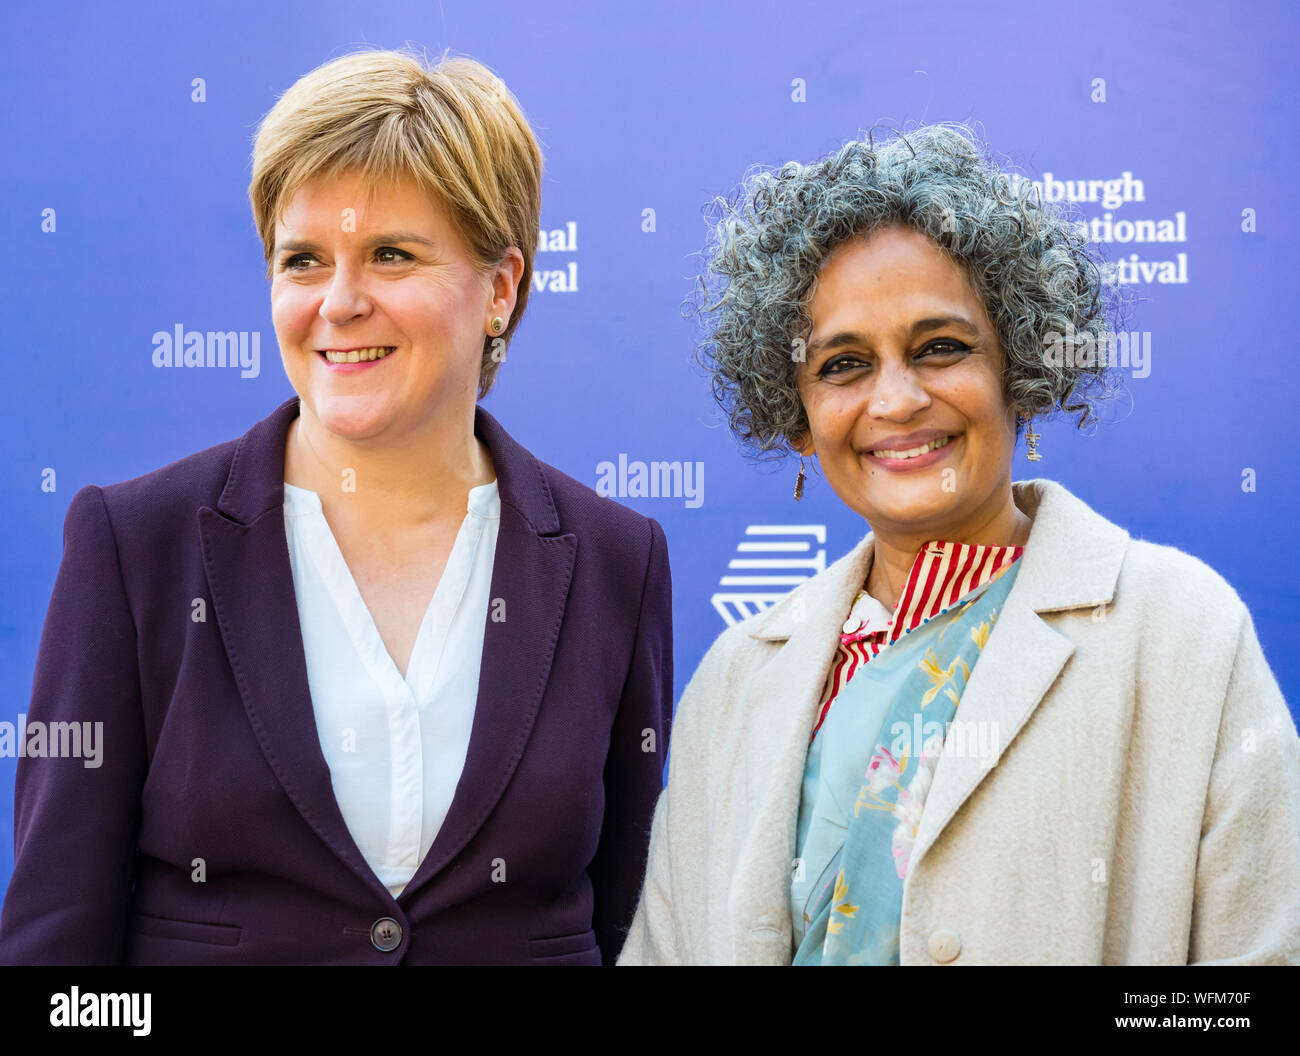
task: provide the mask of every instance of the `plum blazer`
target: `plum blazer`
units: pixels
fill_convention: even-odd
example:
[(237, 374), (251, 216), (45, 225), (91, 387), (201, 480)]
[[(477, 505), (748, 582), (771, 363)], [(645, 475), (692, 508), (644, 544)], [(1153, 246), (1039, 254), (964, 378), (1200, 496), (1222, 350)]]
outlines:
[(0, 963), (332, 964), (613, 963), (622, 945), (640, 889), (652, 813), (661, 785), (672, 707), (670, 573), (664, 533), (658, 523), (616, 504), (533, 457), (478, 407), (474, 431), (490, 450), (498, 481), (501, 515), (477, 702), (466, 762), (445, 822), (409, 885), (395, 899), (365, 862), (338, 809), (315, 725), (286, 538), (282, 502), (285, 439), (300, 402), (294, 396), (242, 436), (123, 483), (80, 488), (66, 513), (63, 556), (41, 638), (27, 722), (103, 722), (100, 766), (75, 758), (19, 758), (15, 792), (15, 868), (0, 915)]

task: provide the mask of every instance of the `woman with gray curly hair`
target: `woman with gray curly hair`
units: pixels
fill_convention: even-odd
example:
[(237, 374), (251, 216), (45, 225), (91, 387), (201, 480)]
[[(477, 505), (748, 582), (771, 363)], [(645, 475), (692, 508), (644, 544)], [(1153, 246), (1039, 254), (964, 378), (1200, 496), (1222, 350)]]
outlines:
[(834, 491), (871, 529), (852, 551), (768, 609), (724, 631), (701, 662), (677, 708), (668, 783), (655, 808), (645, 885), (620, 963), (913, 964), (984, 963), (1275, 963), (1300, 961), (1300, 739), (1241, 599), (1221, 576), (1187, 553), (1132, 537), (1050, 479), (1011, 480), (1015, 443), (1031, 417), (1061, 409), (1087, 424), (1114, 381), (1106, 324), (1124, 305), (1073, 222), (1011, 184), (964, 126), (928, 126), (884, 144), (853, 141), (819, 162), (753, 174), (718, 219), (699, 306), (709, 323), (702, 354), (735, 435), (760, 455), (788, 451), (816, 460)]

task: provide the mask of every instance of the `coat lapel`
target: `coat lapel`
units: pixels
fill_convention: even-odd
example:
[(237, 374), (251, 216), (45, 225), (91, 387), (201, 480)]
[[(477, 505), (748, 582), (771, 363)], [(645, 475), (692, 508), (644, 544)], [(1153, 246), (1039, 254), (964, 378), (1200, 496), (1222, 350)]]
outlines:
[(760, 620), (750, 635), (774, 644), (766, 661), (745, 680), (746, 692), (754, 694), (745, 707), (747, 721), (739, 735), (743, 742), (737, 799), (746, 804), (746, 836), (732, 874), (733, 951), (736, 963), (788, 963), (790, 948), (789, 891), (806, 754), (825, 677), (833, 660), (843, 620), (866, 576), (872, 557), (872, 536), (867, 536), (855, 549), (783, 598)]
[(360, 852), (347, 827), (334, 797), (329, 770), (321, 749), (311, 700), (283, 513), (284, 448), (289, 425), (298, 412), (298, 399), (294, 396), (239, 440), (225, 486), (215, 509), (203, 506), (198, 512), (200, 539), (213, 607), (247, 716), (269, 766), (307, 824), (364, 883), (387, 896), (387, 891)]
[[(540, 463), (512, 439), (481, 406), (476, 410), (475, 433), (490, 449), (502, 504), (481, 667), (477, 702), (465, 766), (446, 818), (422, 864), (400, 896), (403, 902), (455, 858), (484, 823), (500, 799), (522, 755), (534, 725), (551, 668), (577, 553), (577, 536), (562, 533), (553, 499)], [(505, 620), (493, 621), (490, 608), (497, 598), (504, 601)]]
[[(386, 899), (388, 892), (359, 851), (334, 797), (329, 768), (321, 751), (309, 687), (283, 515), (284, 448), (290, 423), (300, 410), (294, 396), (240, 439), (217, 508), (203, 507), (198, 512), (200, 538), (215, 614), (248, 718), (270, 767), (305, 821), (355, 874)], [(558, 516), (541, 465), (480, 408), (476, 409), (475, 432), (491, 452), (502, 504), (490, 597), (505, 599), (506, 622), (494, 622), (489, 611), (475, 712), (466, 763), (447, 816), (429, 852), (402, 893), (403, 900), (450, 862), (488, 818), (514, 772), (534, 723), (548, 677), (569, 588), (577, 545), (576, 536), (560, 533)]]
[[(997, 623), (961, 697), (959, 718), (993, 732), (995, 751), (992, 765), (974, 755), (945, 756), (936, 771), (913, 851), (910, 873), (1032, 715), (1075, 649), (1073, 641), (1043, 620), (1039, 614), (1086, 607), (1096, 610), (1112, 601), (1129, 534), (1102, 517), (1054, 481), (1038, 479), (1013, 483), (1016, 504), (1034, 520), (1020, 568)], [(806, 754), (816, 709), (834, 654), (841, 623), (870, 570), (875, 538), (870, 534), (825, 572), (790, 592), (758, 621), (751, 637), (783, 644), (752, 683), (759, 688), (754, 705), (754, 729), (772, 729), (771, 752), (762, 762), (770, 781), (764, 793), (754, 798), (753, 832), (762, 834), (761, 840), (747, 847), (736, 871), (736, 905), (786, 908)], [(788, 927), (788, 914), (776, 916)]]
[(1114, 593), (1129, 537), (1126, 531), (1101, 517), (1060, 485), (1043, 479), (1013, 484), (1017, 505), (1034, 520), (1017, 575), (986, 646), (961, 697), (957, 715), (968, 728), (985, 733), (994, 749), (990, 760), (971, 753), (944, 756), (935, 773), (912, 852), (910, 873), (981, 781), (999, 761), (1046, 694), (1075, 650), (1075, 642), (1043, 620), (1039, 614), (1089, 608), (1102, 619)]

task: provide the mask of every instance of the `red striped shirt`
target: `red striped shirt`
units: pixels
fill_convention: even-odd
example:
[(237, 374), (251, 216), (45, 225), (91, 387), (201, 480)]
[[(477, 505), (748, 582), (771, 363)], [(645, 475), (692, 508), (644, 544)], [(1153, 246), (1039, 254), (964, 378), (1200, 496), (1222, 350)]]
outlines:
[(813, 737), (823, 724), (833, 702), (857, 670), (905, 634), (956, 605), (967, 595), (993, 580), (1021, 557), (1024, 548), (1017, 546), (994, 546), (933, 540), (922, 547), (909, 572), (888, 626), (872, 628), (863, 625), (843, 633), (823, 692)]

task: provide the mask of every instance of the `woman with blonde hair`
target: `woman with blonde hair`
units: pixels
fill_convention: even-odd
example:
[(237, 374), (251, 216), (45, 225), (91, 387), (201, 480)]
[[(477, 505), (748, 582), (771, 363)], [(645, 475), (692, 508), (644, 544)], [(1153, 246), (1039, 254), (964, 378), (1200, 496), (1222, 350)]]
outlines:
[(621, 963), (872, 964), (1079, 963), (1293, 963), (1300, 959), (1300, 739), (1242, 601), (1223, 578), (1190, 554), (1133, 537), (1051, 479), (1012, 480), (1012, 455), (1025, 426), (1030, 459), (1044, 458), (1031, 419), (1061, 408), (1086, 423), (1114, 380), (1102, 349), (1117, 301), (1084, 238), (1065, 215), (1014, 189), (965, 128), (929, 125), (882, 144), (854, 140), (820, 161), (754, 173), (718, 219), (706, 287), (704, 359), (736, 435), (756, 450), (815, 458), (834, 494), (871, 529), (849, 553), (766, 610), (724, 631), (704, 658), (678, 704), (667, 786), (656, 807), (645, 886)]
[(474, 60), (447, 57), (430, 67), (406, 52), (364, 51), (329, 62), (299, 80), (263, 119), (255, 142), (250, 200), (267, 262), (272, 315), (293, 396), (242, 436), (130, 481), (78, 491), (66, 515), (65, 549), (39, 651), (29, 721), (102, 721), (106, 743), (98, 769), (67, 759), (23, 758), (16, 780), (16, 865), (0, 917), (0, 960), (13, 963), (250, 964), (613, 963), (635, 905), (672, 707), (670, 574), (659, 524), (613, 503), (534, 457), (476, 402), (490, 391), (526, 306), (540, 221), (541, 152), (522, 111), (501, 80)]

